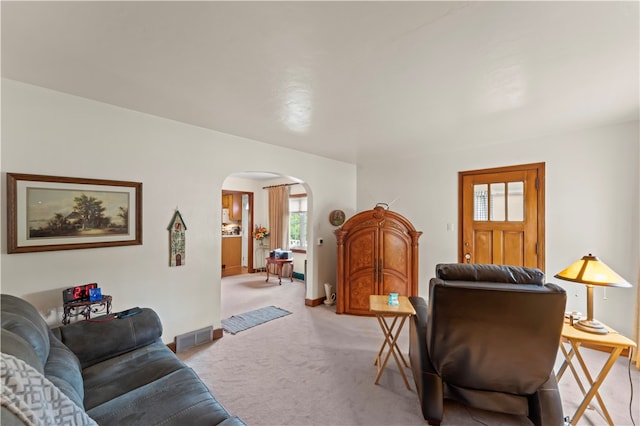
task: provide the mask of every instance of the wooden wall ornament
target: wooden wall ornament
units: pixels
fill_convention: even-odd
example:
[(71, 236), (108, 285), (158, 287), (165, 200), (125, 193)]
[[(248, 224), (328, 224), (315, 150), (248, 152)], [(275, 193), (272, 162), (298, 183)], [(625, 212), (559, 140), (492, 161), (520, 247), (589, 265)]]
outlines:
[(337, 279), (336, 314), (373, 315), (369, 310), (369, 298), (370, 294), (381, 295), (396, 293), (402, 296), (418, 296), (418, 265), (419, 261), (418, 240), (422, 232), (416, 231), (413, 225), (404, 217), (377, 204), (374, 209), (358, 213), (347, 220), (343, 226), (334, 231), (337, 241)]
[(187, 228), (179, 211), (176, 209), (168, 227), (169, 233), (170, 257), (169, 266), (181, 266), (185, 264), (185, 232)]

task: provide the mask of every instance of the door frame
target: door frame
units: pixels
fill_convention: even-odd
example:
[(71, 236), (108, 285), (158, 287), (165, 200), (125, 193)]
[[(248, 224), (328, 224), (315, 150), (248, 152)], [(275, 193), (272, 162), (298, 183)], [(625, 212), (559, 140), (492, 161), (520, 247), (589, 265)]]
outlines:
[(458, 263), (464, 263), (464, 258), (463, 201), (463, 178), (467, 176), (529, 170), (537, 170), (537, 175), (536, 187), (537, 191), (537, 242), (538, 268), (545, 272), (545, 266), (546, 251), (545, 236), (545, 162), (526, 164), (474, 170), (458, 172)]
[(247, 232), (248, 230), (247, 247), (247, 273), (253, 273), (257, 270), (254, 267), (254, 245), (255, 239), (253, 238), (254, 220), (254, 194), (253, 192), (233, 190), (229, 190), (221, 189), (221, 195), (231, 194), (235, 194), (248, 195), (248, 203), (249, 209), (248, 220), (249, 222)]

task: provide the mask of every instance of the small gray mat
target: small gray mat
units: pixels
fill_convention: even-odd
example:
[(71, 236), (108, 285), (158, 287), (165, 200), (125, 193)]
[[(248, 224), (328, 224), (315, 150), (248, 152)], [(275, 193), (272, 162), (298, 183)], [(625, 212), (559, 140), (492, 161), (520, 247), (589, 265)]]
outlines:
[(222, 325), (224, 330), (232, 334), (235, 334), (239, 332), (269, 321), (291, 314), (291, 312), (285, 310), (274, 306), (270, 306), (233, 316), (222, 320)]

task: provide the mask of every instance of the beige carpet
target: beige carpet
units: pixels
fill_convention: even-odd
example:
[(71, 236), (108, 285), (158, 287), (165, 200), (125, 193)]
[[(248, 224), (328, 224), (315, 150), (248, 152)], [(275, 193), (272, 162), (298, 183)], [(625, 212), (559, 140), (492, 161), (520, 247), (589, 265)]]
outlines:
[[(375, 318), (335, 314), (335, 307), (322, 305), (312, 308), (304, 306), (304, 283), (297, 281), (277, 284), (277, 279), (265, 284), (265, 274), (251, 274), (224, 278), (222, 282), (222, 318), (270, 305), (289, 310), (292, 314), (257, 326), (234, 335), (225, 333), (223, 338), (179, 354), (180, 358), (193, 367), (223, 405), (250, 425), (424, 425), (410, 369), (405, 370), (413, 390), (407, 390), (395, 363), (390, 363), (381, 378), (379, 386), (374, 384), (376, 372), (373, 362), (382, 341), (382, 334)], [(629, 413), (630, 387), (626, 359), (619, 359), (604, 384), (600, 392), (616, 425), (632, 425)], [(528, 422), (510, 416), (498, 416), (447, 402), (443, 425), (522, 425)], [(581, 399), (579, 390), (569, 372), (559, 382), (566, 414), (572, 416)], [(633, 411), (636, 423), (640, 424), (640, 407), (638, 403), (639, 371), (631, 367), (635, 394)], [(593, 410), (587, 410), (579, 425), (602, 425), (607, 423)], [(607, 354), (586, 350), (587, 362), (599, 370)], [(408, 352), (408, 331), (404, 329), (398, 345)]]

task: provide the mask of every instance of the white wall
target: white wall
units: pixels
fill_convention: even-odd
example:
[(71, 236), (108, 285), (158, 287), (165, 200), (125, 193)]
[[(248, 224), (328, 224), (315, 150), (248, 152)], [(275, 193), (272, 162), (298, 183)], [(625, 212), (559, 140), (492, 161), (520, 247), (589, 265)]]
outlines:
[(390, 163), (388, 159), (358, 165), (358, 211), (370, 209), (378, 202), (395, 202), (390, 208), (407, 217), (417, 229), (424, 232), (420, 240), (420, 296), (427, 297), (428, 282), (437, 263), (457, 261), (457, 229), (447, 232), (447, 222), (457, 226), (458, 202), (457, 173), (461, 171), (539, 162), (546, 162), (546, 280), (561, 285), (568, 293), (568, 309), (586, 313), (586, 287), (556, 279), (552, 276), (590, 251), (635, 286), (631, 289), (608, 288), (605, 301), (603, 289), (596, 288), (594, 294), (594, 317), (628, 336), (632, 337), (637, 285), (639, 247), (638, 236), (640, 220), (638, 210), (639, 201), (638, 168), (639, 124), (635, 122), (574, 132), (455, 152), (424, 150), (420, 153), (412, 152), (402, 163)]
[[(608, 289), (606, 301), (602, 289), (595, 290), (595, 317), (631, 337), (639, 268), (639, 127), (637, 122), (573, 132), (456, 152), (428, 150), (408, 153), (404, 161), (392, 164), (388, 158), (360, 164), (356, 170), (354, 166), (83, 99), (8, 80), (2, 80), (2, 143), (1, 150), (2, 188), (6, 188), (6, 172), (12, 172), (139, 181), (144, 184), (144, 245), (138, 246), (7, 255), (4, 237), (0, 264), (2, 292), (23, 296), (34, 303), (50, 321), (58, 321), (62, 289), (79, 283), (98, 282), (106, 293), (113, 296), (116, 311), (133, 306), (150, 306), (158, 311), (165, 326), (164, 340), (169, 343), (175, 335), (209, 325), (220, 328), (220, 191), (228, 174), (240, 171), (268, 171), (303, 180), (310, 196), (310, 242), (324, 237), (324, 246), (310, 245), (307, 255), (310, 260), (306, 298), (324, 297), (323, 282), (335, 283), (335, 240), (328, 219), (329, 211), (342, 208), (348, 216), (373, 207), (376, 202), (395, 202), (390, 208), (406, 216), (423, 234), (420, 241), (420, 294), (424, 296), (436, 263), (457, 261), (457, 230), (447, 231), (447, 223), (457, 224), (457, 171), (538, 162), (546, 162), (546, 276), (568, 290), (568, 310), (586, 311), (586, 288), (557, 280), (552, 276), (589, 251), (597, 255), (633, 285), (633, 289)], [(186, 266), (169, 269), (167, 225), (177, 205), (188, 225)], [(6, 194), (2, 192), (2, 234), (6, 226)], [(587, 196), (596, 202), (585, 205)], [(230, 155), (241, 151), (252, 155)]]
[[(82, 283), (97, 282), (106, 294), (112, 294), (115, 311), (134, 306), (152, 306), (159, 314), (165, 326), (163, 340), (170, 343), (176, 335), (210, 325), (220, 328), (220, 253), (221, 191), (224, 180), (230, 173), (242, 171), (260, 171), (273, 172), (302, 179), (313, 194), (312, 236), (328, 236), (333, 228), (326, 219), (330, 210), (338, 208), (354, 213), (356, 197), (356, 166), (216, 132), (8, 80), (2, 80), (2, 189), (6, 184), (6, 172), (137, 181), (143, 182), (143, 246), (120, 247), (16, 254), (7, 255), (4, 237), (2, 243), (0, 287), (2, 292), (21, 296), (34, 303), (50, 322), (59, 322), (62, 289)], [(307, 254), (312, 264), (308, 272), (307, 298), (324, 297), (324, 289), (317, 284), (335, 280), (335, 245), (326, 244), (322, 247), (311, 247)], [(186, 266), (168, 268), (168, 224), (177, 205), (186, 223)], [(6, 227), (6, 193), (2, 190), (2, 227)]]

